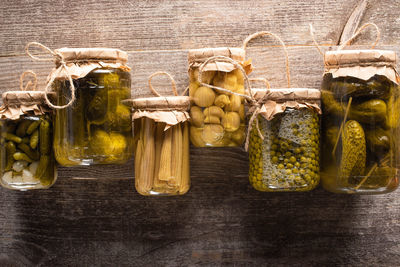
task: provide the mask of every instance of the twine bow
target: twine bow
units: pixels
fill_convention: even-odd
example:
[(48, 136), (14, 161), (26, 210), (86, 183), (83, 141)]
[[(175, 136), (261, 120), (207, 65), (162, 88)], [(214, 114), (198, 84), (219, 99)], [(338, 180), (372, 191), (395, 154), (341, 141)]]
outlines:
[[(255, 119), (255, 126), (257, 130), (259, 136), (263, 141), (265, 136), (263, 136), (259, 127), (259, 123), (258, 119), (256, 120), (257, 117), (261, 111), (263, 105), (268, 98), (268, 92), (262, 98), (257, 101), (255, 100), (251, 91), (251, 86), (250, 89), (250, 93), (251, 99), (250, 103), (251, 107), (249, 114), (252, 114), (249, 120), (248, 128), (246, 137), (245, 146), (245, 150), (248, 151), (249, 139), (250, 133), (253, 127), (253, 123)], [(269, 35), (277, 39), (280, 43), (283, 49), (285, 55), (285, 59), (286, 75), (288, 88), (292, 87), (291, 86), (290, 71), (290, 65), (289, 61), (288, 52), (285, 44), (280, 37), (273, 33), (266, 31), (262, 31), (249, 35), (243, 42), (243, 49), (246, 51), (247, 46), (250, 41), (258, 37)], [(270, 89), (270, 84), (266, 79), (260, 78), (256, 78), (252, 81), (264, 81), (267, 89)]]
[[(251, 107), (248, 113), (252, 114), (249, 120), (248, 128), (246, 136), (245, 145), (245, 151), (248, 151), (249, 139), (250, 133), (253, 127), (253, 125), (254, 119), (256, 124), (255, 127), (259, 136), (264, 141), (264, 137), (259, 127), (259, 121), (260, 120), (256, 119), (261, 111), (263, 104), (268, 98), (268, 94), (267, 93), (262, 97), (257, 102), (253, 96), (252, 98)], [(262, 78), (253, 78), (252, 81), (258, 81), (262, 80), (263, 82), (265, 79), (266, 88), (270, 90), (270, 86), (269, 83), (266, 79)]]
[[(36, 42), (30, 42), (26, 45), (25, 50), (28, 56), (35, 60), (40, 61), (51, 61), (55, 60), (60, 66), (57, 70), (57, 75), (52, 75), (52, 76), (46, 85), (45, 90), (45, 95), (44, 95), (47, 105), (54, 109), (63, 109), (68, 107), (72, 105), (76, 99), (75, 92), (76, 89), (73, 83), (73, 80), (67, 68), (66, 63), (62, 54), (54, 51), (40, 43)], [(49, 89), (52, 85), (55, 79), (62, 70), (66, 72), (70, 85), (71, 97), (70, 101), (65, 105), (59, 106), (51, 103), (48, 97)], [(53, 58), (40, 58), (31, 54), (29, 50), (31, 46), (36, 46), (49, 53)]]

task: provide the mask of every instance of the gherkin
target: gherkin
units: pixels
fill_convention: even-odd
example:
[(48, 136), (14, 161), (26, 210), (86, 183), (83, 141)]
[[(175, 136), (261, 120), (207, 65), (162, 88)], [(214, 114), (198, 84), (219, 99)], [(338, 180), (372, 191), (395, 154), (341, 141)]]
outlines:
[(341, 180), (342, 184), (346, 184), (351, 176), (360, 176), (364, 175), (366, 163), (366, 145), (365, 134), (363, 128), (357, 121), (351, 120), (347, 121), (343, 130), (342, 141), (342, 152), (339, 169), (339, 176)]

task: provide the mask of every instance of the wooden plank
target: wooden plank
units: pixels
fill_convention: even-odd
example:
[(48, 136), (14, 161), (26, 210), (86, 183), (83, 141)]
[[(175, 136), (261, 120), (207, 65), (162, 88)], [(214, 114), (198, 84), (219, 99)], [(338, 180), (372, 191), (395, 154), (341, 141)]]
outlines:
[[(24, 45), (30, 41), (37, 41), (49, 46), (53, 49), (66, 46), (77, 47), (114, 47), (129, 51), (185, 49), (209, 46), (239, 46), (248, 34), (261, 30), (270, 30), (280, 35), (284, 41), (290, 45), (312, 44), (308, 31), (308, 23), (313, 22), (319, 42), (323, 44), (337, 44), (342, 28), (358, 0), (347, 1), (343, 0), (337, 1), (323, 0), (316, 2), (305, 0), (294, 1), (290, 0), (236, 1), (223, 0), (217, 1), (210, 0), (198, 2), (180, 0), (168, 1), (134, 1), (122, 0), (118, 1), (94, 0), (55, 1), (45, 0), (35, 1), (18, 0), (14, 1), (1, 1), (0, 6), (0, 44), (0, 56), (24, 54)], [(367, 11), (361, 23), (373, 20), (382, 30), (382, 44), (396, 44), (400, 36), (399, 31), (392, 31), (400, 28), (397, 11), (399, 7), (398, 1), (386, 0), (371, 0)]]
[[(400, 205), (399, 193), (377, 196), (367, 196), (335, 195), (319, 189), (309, 193), (291, 193), (265, 194), (251, 189), (246, 179), (235, 179), (229, 175), (209, 175), (208, 168), (197, 168), (204, 163), (193, 162), (192, 180), (193, 184), (191, 191), (185, 196), (166, 198), (148, 198), (138, 195), (133, 189), (134, 179), (108, 180), (74, 180), (64, 172), (52, 190), (19, 193), (1, 189), (0, 210), (7, 214), (10, 206), (16, 207), (12, 214), (19, 220), (5, 220), (5, 230), (9, 237), (0, 236), (1, 252), (0, 263), (16, 265), (111, 265), (118, 264), (139, 266), (150, 265), (186, 265), (195, 264), (218, 265), (222, 264), (281, 265), (374, 265), (395, 266), (400, 260), (399, 216), (397, 211)], [(218, 149), (221, 169), (230, 165), (231, 153), (236, 154), (236, 149)], [(227, 162), (221, 162), (220, 158), (225, 158)], [(235, 168), (242, 175), (241, 168)]]
[[(160, 70), (166, 71), (172, 74), (176, 80), (179, 91), (181, 92), (188, 86), (187, 61), (187, 50), (175, 50), (173, 51), (154, 51), (130, 52), (128, 65), (132, 68), (131, 76), (132, 82), (132, 97), (140, 97), (152, 95), (148, 89), (148, 77), (153, 73)], [(314, 46), (294, 46), (288, 48), (291, 71), (292, 87), (304, 87), (319, 88), (323, 71), (323, 61), (321, 57)], [(13, 56), (11, 57), (0, 57), (0, 65), (3, 71), (0, 74), (0, 93), (9, 90), (17, 90), (19, 87), (19, 77), (24, 70), (31, 69), (37, 73), (39, 89), (44, 89), (47, 76), (54, 64), (50, 62), (40, 62), (34, 61), (26, 56)], [(284, 65), (284, 56), (281, 47), (248, 47), (247, 57), (253, 59), (254, 71), (249, 77), (264, 77), (268, 79), (273, 87), (282, 87), (286, 86), (286, 79)], [(155, 87), (162, 94), (171, 94), (170, 82), (165, 77), (155, 77), (152, 82)], [(400, 48), (397, 46), (379, 46), (376, 48), (394, 50), (400, 53)], [(365, 49), (370, 48), (367, 46), (353, 46), (357, 49)], [(324, 50), (337, 49), (334, 45), (333, 47), (323, 47)]]

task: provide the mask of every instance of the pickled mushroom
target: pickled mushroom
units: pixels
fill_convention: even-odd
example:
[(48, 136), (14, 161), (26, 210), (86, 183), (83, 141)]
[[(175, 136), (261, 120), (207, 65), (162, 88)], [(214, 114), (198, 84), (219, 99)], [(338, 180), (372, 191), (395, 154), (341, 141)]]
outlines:
[(215, 94), (213, 90), (211, 88), (205, 87), (201, 86), (203, 87), (199, 87), (194, 95), (194, 99), (193, 99), (196, 105), (202, 107), (207, 107), (211, 106), (214, 102), (215, 98)]
[(199, 82), (197, 81), (192, 81), (191, 83), (190, 81), (189, 88), (189, 94), (190, 98), (193, 98), (196, 92), (199, 87)]
[(223, 125), (225, 130), (229, 132), (232, 132), (237, 131), (240, 125), (240, 117), (238, 113), (234, 112), (228, 112), (224, 117), (222, 120), (222, 125)]
[(202, 82), (207, 84), (211, 84), (212, 81), (214, 77), (216, 72), (214, 71), (206, 71), (202, 73)]
[(230, 103), (225, 107), (226, 111), (239, 111), (242, 104), (241, 103), (242, 100), (240, 96), (236, 95), (231, 95), (230, 98)]
[(202, 134), (202, 138), (206, 143), (213, 144), (219, 141), (223, 138), (224, 134), (224, 129), (221, 125), (217, 124), (206, 124), (204, 128)]
[(203, 128), (193, 127), (195, 126), (190, 126), (190, 139), (194, 146), (202, 147), (206, 145), (205, 140), (204, 142), (202, 135), (203, 137)]
[[(218, 72), (215, 76), (213, 82), (214, 85), (231, 91), (235, 91), (236, 90), (237, 82), (237, 78), (232, 72), (230, 73), (222, 72)], [(223, 94), (229, 94), (224, 92), (223, 92), (219, 92)]]
[(214, 116), (220, 118), (222, 118), (224, 116), (224, 112), (220, 107), (216, 106), (211, 106), (207, 108), (203, 110), (203, 112), (205, 116)]
[(245, 125), (241, 125), (238, 130), (235, 131), (231, 133), (231, 139), (237, 144), (235, 145), (240, 145), (244, 142), (245, 136)]
[(231, 103), (230, 102), (230, 101), (228, 96), (223, 94), (220, 95), (215, 98), (214, 104), (219, 107), (222, 108)]
[(210, 116), (206, 116), (204, 120), (204, 123), (215, 124), (220, 124), (220, 118), (216, 116), (212, 116), (212, 115)]
[(190, 119), (192, 124), (197, 127), (202, 127), (204, 124), (204, 117), (205, 117), (203, 113), (201, 108), (196, 106), (192, 106), (190, 109)]

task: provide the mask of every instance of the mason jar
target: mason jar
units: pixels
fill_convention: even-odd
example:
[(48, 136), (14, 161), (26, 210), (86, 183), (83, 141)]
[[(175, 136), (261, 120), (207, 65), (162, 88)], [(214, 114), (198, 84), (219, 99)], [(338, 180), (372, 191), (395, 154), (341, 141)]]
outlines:
[[(3, 94), (2, 118), (0, 122), (1, 140), (1, 144), (0, 153), (1, 157), (0, 172), (1, 177), (0, 182), (3, 187), (17, 190), (44, 189), (48, 188), (54, 184), (57, 177), (56, 166), (54, 157), (52, 144), (53, 128), (53, 117), (50, 111), (46, 111), (40, 106), (39, 102), (43, 102), (43, 92), (15, 92), (11, 91)], [(37, 116), (33, 110), (28, 111), (32, 107), (36, 110)], [(20, 110), (21, 114), (15, 112), (16, 108)], [(20, 108), (22, 101), (25, 107)], [(7, 110), (15, 110), (10, 113)]]
[[(320, 177), (319, 173), (320, 151), (320, 122), (319, 118), (320, 108), (320, 90), (312, 89), (291, 88), (287, 89), (252, 90), (257, 101), (267, 95), (262, 110), (256, 113), (249, 135), (249, 179), (251, 184), (256, 190), (268, 192), (287, 191), (308, 191), (314, 189), (319, 183)], [(254, 112), (254, 109), (250, 109), (250, 113)]]
[(335, 193), (349, 193), (374, 194), (391, 192), (397, 188), (399, 183), (399, 149), (398, 145), (399, 135), (400, 91), (398, 84), (399, 78), (395, 68), (396, 56), (394, 51), (372, 50), (346, 50), (344, 51), (332, 51), (325, 54), (326, 69), (322, 84), (323, 116), (323, 140), (321, 177), (324, 188)]
[(133, 153), (132, 142), (132, 133), (131, 110), (123, 101), (131, 98), (131, 82), (129, 69), (125, 64), (127, 60), (127, 53), (116, 49), (60, 49), (55, 51), (63, 56), (64, 61), (73, 65), (66, 71), (74, 77), (78, 77), (73, 79), (74, 92), (72, 92), (69, 80), (65, 76), (58, 76), (54, 79), (53, 88), (57, 95), (56, 106), (65, 108), (56, 108), (54, 140), (54, 149), (57, 162), (64, 166), (102, 164), (121, 164), (130, 159)]
[[(245, 52), (242, 48), (230, 48), (223, 47), (219, 48), (210, 48), (189, 50), (188, 58), (189, 64), (189, 79), (190, 77), (189, 92), (191, 103), (190, 114), (191, 118), (190, 139), (193, 145), (197, 147), (212, 147), (241, 146), (245, 138), (245, 112), (244, 99), (241, 95), (245, 95), (244, 75), (234, 64), (217, 59), (205, 65), (202, 71), (202, 81), (199, 80), (199, 67), (211, 58), (220, 56), (230, 58), (243, 66), (246, 70), (250, 70), (250, 64), (244, 62)], [(208, 86), (201, 85), (201, 82), (214, 87), (214, 89)], [(225, 91), (217, 90), (215, 87), (223, 88)]]

